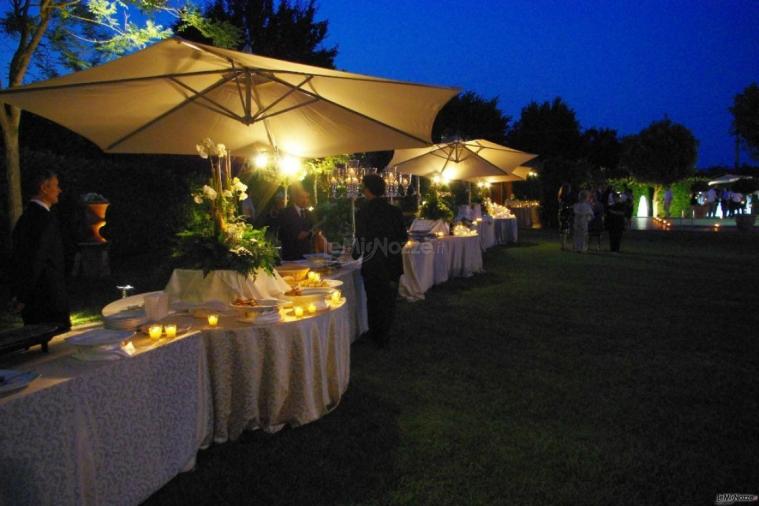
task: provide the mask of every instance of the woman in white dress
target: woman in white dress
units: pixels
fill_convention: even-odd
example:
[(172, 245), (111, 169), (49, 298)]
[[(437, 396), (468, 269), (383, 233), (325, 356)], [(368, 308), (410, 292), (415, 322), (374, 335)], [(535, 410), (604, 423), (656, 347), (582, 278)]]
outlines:
[(589, 192), (583, 189), (579, 194), (577, 203), (573, 207), (573, 212), (574, 216), (573, 227), (574, 251), (585, 253), (588, 249), (588, 223), (593, 219), (593, 209), (589, 202)]

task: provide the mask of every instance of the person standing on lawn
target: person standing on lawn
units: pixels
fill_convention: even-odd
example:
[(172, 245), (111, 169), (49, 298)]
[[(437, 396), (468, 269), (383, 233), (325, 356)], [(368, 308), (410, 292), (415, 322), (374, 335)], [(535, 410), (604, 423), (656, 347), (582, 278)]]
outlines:
[(407, 234), (401, 210), (381, 198), (385, 193), (385, 181), (375, 173), (363, 177), (363, 193), (367, 201), (356, 217), (356, 236), (352, 253), (354, 259), (363, 258), (361, 270), (366, 293), (369, 331), (360, 337), (368, 337), (380, 348), (387, 347), (389, 339), (389, 332), (393, 322), (399, 279), (403, 273), (402, 250), (407, 240)]
[(622, 235), (626, 227), (626, 206), (621, 200), (620, 195), (614, 194), (613, 199), (614, 203), (609, 207), (607, 217), (607, 228), (609, 232), (610, 247), (611, 253), (619, 253), (620, 251)]
[(574, 252), (586, 253), (588, 249), (588, 224), (593, 218), (594, 212), (589, 200), (589, 193), (586, 189), (579, 192), (578, 202), (573, 205), (573, 232)]
[(15, 226), (12, 234), (11, 277), (12, 301), (13, 309), (21, 315), (25, 325), (47, 323), (58, 325), (59, 331), (67, 331), (71, 327), (69, 303), (65, 281), (65, 257), (63, 240), (59, 223), (55, 213), (50, 210), (57, 203), (62, 192), (57, 175), (51, 171), (46, 170), (35, 175), (32, 181), (34, 194)]

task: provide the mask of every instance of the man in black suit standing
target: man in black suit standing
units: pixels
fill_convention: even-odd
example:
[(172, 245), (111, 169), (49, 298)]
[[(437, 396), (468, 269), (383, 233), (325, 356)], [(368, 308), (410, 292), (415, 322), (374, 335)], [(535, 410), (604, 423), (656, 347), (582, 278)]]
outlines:
[(302, 258), (304, 254), (313, 253), (313, 240), (314, 234), (312, 230), (314, 223), (312, 213), (308, 210), (309, 204), (309, 194), (299, 185), (293, 185), (292, 190), (292, 203), (279, 213), (279, 237), (282, 247), (282, 260), (297, 260)]
[(369, 330), (363, 337), (370, 337), (380, 349), (386, 347), (389, 339), (389, 333), (393, 320), (398, 289), (398, 281), (403, 272), (402, 249), (407, 240), (407, 234), (400, 209), (381, 198), (385, 192), (385, 182), (380, 176), (372, 174), (363, 177), (363, 193), (367, 200), (366, 205), (358, 212), (356, 220), (356, 237), (353, 250), (353, 258), (363, 257), (361, 270), (366, 292)]
[(69, 305), (65, 282), (65, 270), (64, 247), (59, 222), (50, 208), (57, 203), (61, 192), (57, 175), (50, 171), (43, 171), (35, 176), (32, 182), (35, 193), (15, 226), (12, 238), (13, 242), (12, 257), (13, 269), (11, 274), (15, 310), (21, 313), (24, 324), (52, 323), (57, 325), (63, 332), (71, 327)]

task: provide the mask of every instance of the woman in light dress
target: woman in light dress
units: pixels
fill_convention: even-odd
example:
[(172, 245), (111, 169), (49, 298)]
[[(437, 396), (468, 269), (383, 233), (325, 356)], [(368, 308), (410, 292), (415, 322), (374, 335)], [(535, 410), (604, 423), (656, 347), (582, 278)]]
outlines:
[(574, 217), (573, 226), (574, 251), (585, 253), (588, 249), (588, 224), (593, 218), (593, 209), (589, 202), (589, 192), (585, 190), (579, 192), (578, 201), (573, 207), (573, 213)]

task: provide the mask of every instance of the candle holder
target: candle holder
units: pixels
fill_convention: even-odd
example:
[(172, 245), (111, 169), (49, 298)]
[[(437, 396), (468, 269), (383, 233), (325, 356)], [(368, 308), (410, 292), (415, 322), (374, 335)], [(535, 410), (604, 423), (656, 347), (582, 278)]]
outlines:
[(315, 314), (317, 309), (315, 305), (315, 304), (312, 303), (307, 306), (307, 310), (309, 314)]
[(299, 318), (304, 316), (304, 311), (303, 307), (299, 306), (294, 306), (293, 311), (294, 316)]
[(161, 325), (155, 324), (157, 325), (152, 325), (148, 328), (148, 332), (151, 340), (155, 341), (159, 340), (162, 336), (163, 332), (163, 328)]
[(209, 314), (207, 318), (207, 319), (209, 326), (214, 327), (218, 326), (219, 319), (219, 315), (217, 314)]
[(164, 326), (164, 330), (167, 338), (169, 339), (173, 339), (176, 337), (177, 333), (177, 325), (175, 324), (168, 324)]

